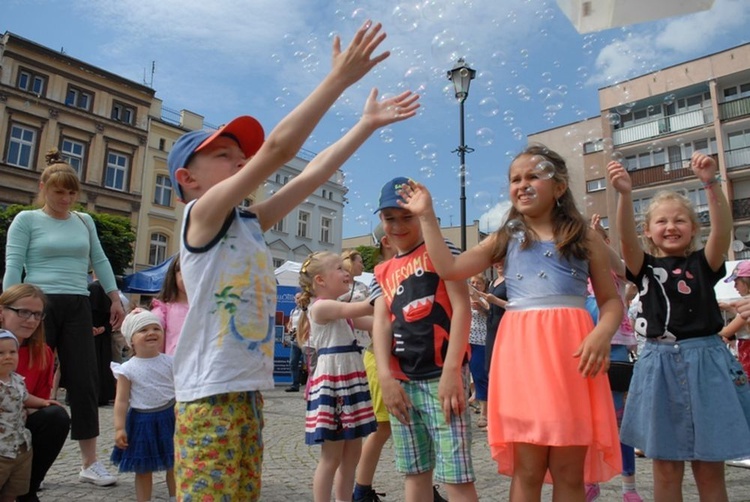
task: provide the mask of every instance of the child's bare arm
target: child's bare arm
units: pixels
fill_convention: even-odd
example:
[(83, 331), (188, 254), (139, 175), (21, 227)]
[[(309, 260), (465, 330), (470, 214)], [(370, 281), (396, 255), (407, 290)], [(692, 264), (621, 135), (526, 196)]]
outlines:
[(295, 156), (322, 117), (345, 89), (357, 81), (388, 56), (388, 51), (373, 57), (374, 52), (385, 37), (380, 24), (373, 25), (368, 20), (358, 31), (348, 48), (342, 53), (339, 37), (335, 37), (333, 48), (333, 67), (331, 71), (311, 94), (276, 126), (255, 156), (250, 159), (238, 173), (212, 187), (200, 197), (191, 211), (191, 223), (188, 233), (189, 242), (195, 246), (203, 245), (216, 235), (230, 211), (259, 186), (274, 172)]
[(467, 399), (464, 392), (463, 381), (461, 372), (468, 342), (471, 320), (468, 286), (464, 281), (446, 281), (446, 288), (453, 311), (452, 316), (449, 337), (448, 347), (438, 388), (438, 396), (440, 400), (446, 423), (450, 423), (451, 414), (461, 415), (467, 406)]
[(315, 306), (312, 312), (313, 319), (317, 323), (322, 324), (339, 319), (353, 319), (373, 314), (373, 306), (367, 301), (354, 302), (350, 303), (336, 300), (320, 299), (315, 302)]
[(691, 158), (691, 167), (698, 178), (703, 184), (707, 194), (709, 210), (710, 228), (709, 236), (705, 248), (705, 256), (710, 267), (715, 271), (724, 263), (731, 239), (733, 225), (731, 210), (717, 178), (717, 167), (714, 159), (700, 152), (695, 152)]
[(441, 232), (438, 221), (433, 208), (431, 195), (425, 186), (420, 183), (412, 181), (402, 189), (402, 197), (406, 203), (400, 205), (410, 211), (419, 218), (423, 236), (431, 260), (438, 274), (445, 280), (456, 280), (465, 279), (483, 271), (491, 266), (491, 250), (495, 241), (494, 236), (486, 239), (476, 246), (458, 255), (453, 255), (451, 251), (446, 244)]
[(413, 117), (419, 106), (417, 102), (419, 96), (407, 91), (395, 97), (381, 101), (377, 101), (377, 89), (373, 89), (369, 95), (360, 121), (340, 139), (315, 157), (300, 175), (280, 189), (276, 194), (254, 206), (252, 210), (258, 214), (262, 228), (266, 230), (273, 226), (321, 185), (327, 181), (370, 136), (374, 131), (383, 126)]
[(610, 349), (611, 341), (623, 318), (623, 307), (610, 273), (611, 269), (606, 250), (607, 246), (597, 233), (589, 229), (587, 236), (590, 258), (589, 262), (590, 276), (600, 313), (599, 320), (593, 330), (585, 338), (572, 357), (580, 357), (578, 369), (584, 376), (594, 376), (607, 370), (610, 363)]
[(642, 267), (645, 256), (641, 247), (636, 227), (632, 196), (632, 183), (629, 175), (620, 162), (612, 161), (607, 166), (608, 177), (611, 184), (619, 194), (616, 217), (620, 236), (621, 253), (627, 269), (636, 275)]
[(375, 300), (374, 311), (374, 317), (372, 333), (374, 351), (383, 401), (389, 413), (397, 418), (401, 423), (406, 424), (410, 423), (409, 410), (412, 406), (408, 397), (399, 382), (393, 377), (390, 367), (390, 353), (392, 342), (392, 325), (389, 312), (384, 298), (380, 297)]
[(731, 322), (722, 329), (719, 333), (722, 337), (728, 338), (734, 335), (742, 329), (748, 322), (739, 315), (737, 315)]
[(115, 443), (119, 448), (124, 449), (128, 447), (127, 435), (125, 431), (126, 414), (129, 406), (129, 400), (131, 387), (131, 383), (129, 379), (122, 375), (118, 375), (113, 417), (114, 417)]
[(23, 403), (25, 408), (43, 408), (48, 406), (52, 404), (60, 405), (60, 403), (54, 400), (43, 399), (34, 395), (28, 394), (27, 398)]

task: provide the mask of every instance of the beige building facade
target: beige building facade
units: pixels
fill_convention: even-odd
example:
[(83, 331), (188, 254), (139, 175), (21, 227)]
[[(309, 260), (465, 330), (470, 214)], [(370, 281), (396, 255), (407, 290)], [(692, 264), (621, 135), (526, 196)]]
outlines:
[(133, 226), (137, 225), (140, 211), (143, 173), (148, 131), (148, 117), (155, 91), (147, 87), (42, 46), (6, 31), (0, 42), (0, 204), (31, 204), (38, 192), (39, 175), (45, 166), (45, 155), (50, 148), (57, 148), (78, 173), (82, 183), (79, 202), (88, 210), (115, 214), (129, 218)]

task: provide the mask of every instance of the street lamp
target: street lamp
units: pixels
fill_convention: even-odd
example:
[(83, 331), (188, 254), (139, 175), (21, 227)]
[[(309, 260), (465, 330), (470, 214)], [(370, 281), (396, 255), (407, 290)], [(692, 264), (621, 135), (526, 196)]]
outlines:
[(466, 205), (465, 182), (465, 154), (473, 152), (474, 149), (466, 146), (464, 136), (464, 102), (468, 96), (470, 84), (476, 75), (476, 71), (466, 65), (464, 58), (459, 58), (454, 66), (447, 74), (448, 79), (452, 81), (455, 91), (455, 96), (459, 102), (460, 110), (460, 143), (458, 148), (452, 152), (457, 152), (460, 159), (460, 203), (461, 247), (462, 251), (466, 251)]

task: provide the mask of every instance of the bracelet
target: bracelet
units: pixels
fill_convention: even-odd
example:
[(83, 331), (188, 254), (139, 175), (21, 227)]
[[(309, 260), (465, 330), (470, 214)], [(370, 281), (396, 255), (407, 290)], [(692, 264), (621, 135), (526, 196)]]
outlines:
[(708, 189), (714, 185), (717, 184), (721, 183), (723, 181), (720, 175), (716, 176), (712, 179), (703, 183), (703, 185), (704, 189)]

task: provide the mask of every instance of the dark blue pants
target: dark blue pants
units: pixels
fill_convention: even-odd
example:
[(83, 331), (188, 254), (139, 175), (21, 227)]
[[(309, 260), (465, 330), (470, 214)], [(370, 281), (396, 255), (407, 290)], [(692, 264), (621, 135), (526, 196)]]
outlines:
[(292, 379), (292, 386), (296, 387), (300, 387), (300, 365), (302, 357), (302, 352), (300, 347), (296, 342), (292, 342), (290, 353), (290, 368)]

